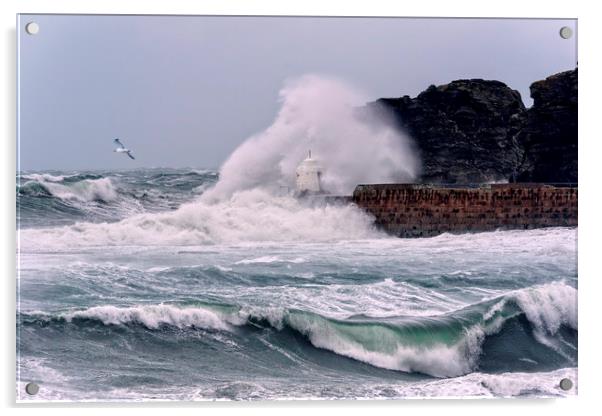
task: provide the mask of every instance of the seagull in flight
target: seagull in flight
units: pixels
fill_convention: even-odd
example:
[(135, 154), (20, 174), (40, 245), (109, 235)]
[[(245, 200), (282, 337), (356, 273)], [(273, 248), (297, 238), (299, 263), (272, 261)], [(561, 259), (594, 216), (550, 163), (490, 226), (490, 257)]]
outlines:
[(115, 150), (114, 148), (114, 152), (121, 153), (125, 153), (133, 160), (135, 159), (131, 153), (131, 151), (124, 146), (117, 137), (115, 140), (114, 138), (114, 144), (118, 146)]

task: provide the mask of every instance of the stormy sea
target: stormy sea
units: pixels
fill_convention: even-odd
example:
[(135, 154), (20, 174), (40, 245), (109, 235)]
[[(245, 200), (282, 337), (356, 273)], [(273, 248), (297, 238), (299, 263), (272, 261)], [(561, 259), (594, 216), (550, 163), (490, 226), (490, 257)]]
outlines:
[[(556, 396), (575, 395), (577, 390), (577, 303), (576, 228), (555, 228), (438, 236), (418, 239), (396, 239), (374, 228), (371, 218), (354, 205), (338, 205), (303, 199), (249, 185), (221, 197), (211, 196), (222, 173), (201, 169), (144, 169), (116, 171), (68, 171), (20, 172), (17, 176), (18, 282), (17, 302), (17, 399), (22, 400), (165, 400), (362, 398)], [(30, 381), (41, 386), (38, 395), (28, 396), (23, 388)], [(575, 383), (570, 391), (561, 390), (558, 383), (568, 377)]]

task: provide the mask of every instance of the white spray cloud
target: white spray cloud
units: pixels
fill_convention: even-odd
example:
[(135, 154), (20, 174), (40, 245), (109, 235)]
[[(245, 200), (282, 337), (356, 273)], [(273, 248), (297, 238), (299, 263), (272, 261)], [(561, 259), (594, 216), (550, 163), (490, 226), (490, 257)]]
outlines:
[(116, 223), (80, 223), (70, 226), (46, 229), (20, 230), (21, 245), (28, 249), (70, 247), (76, 242), (80, 245), (161, 245), (214, 244), (247, 241), (326, 241), (384, 237), (374, 228), (372, 217), (354, 205), (311, 205), (287, 195), (280, 195), (281, 186), (294, 187), (296, 166), (306, 157), (309, 148), (323, 166), (322, 185), (328, 192), (339, 194), (350, 194), (358, 183), (397, 182), (412, 179), (418, 170), (418, 163), (411, 150), (410, 141), (383, 120), (361, 121), (357, 116), (357, 107), (368, 101), (364, 96), (344, 83), (334, 79), (309, 75), (286, 83), (280, 94), (282, 106), (273, 124), (264, 131), (251, 137), (238, 147), (222, 166), (218, 183), (195, 200), (174, 211), (134, 215)]
[(284, 186), (294, 188), (295, 180), (295, 170), (311, 148), (313, 157), (319, 161), (323, 168), (322, 185), (329, 192), (339, 194), (350, 194), (358, 183), (379, 183), (411, 181), (419, 172), (419, 163), (412, 150), (411, 141), (385, 120), (371, 117), (370, 123), (360, 120), (357, 114), (357, 107), (366, 104), (367, 98), (356, 89), (337, 79), (314, 75), (306, 75), (287, 82), (280, 92), (281, 108), (272, 125), (265, 130), (249, 138), (234, 151), (220, 169), (220, 179), (215, 188), (206, 194), (204, 199), (219, 199), (230, 196), (237, 191), (256, 188), (276, 189)]

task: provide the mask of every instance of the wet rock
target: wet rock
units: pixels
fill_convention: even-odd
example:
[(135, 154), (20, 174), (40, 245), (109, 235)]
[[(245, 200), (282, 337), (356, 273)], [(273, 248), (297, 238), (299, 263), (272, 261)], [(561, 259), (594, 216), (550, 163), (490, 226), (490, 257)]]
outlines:
[(518, 180), (524, 182), (555, 182), (560, 183), (577, 182), (578, 96), (578, 74), (576, 69), (557, 74), (532, 84), (530, 88), (531, 96), (534, 100), (533, 106), (529, 109), (527, 118), (519, 136), (519, 141), (525, 150), (525, 157)]

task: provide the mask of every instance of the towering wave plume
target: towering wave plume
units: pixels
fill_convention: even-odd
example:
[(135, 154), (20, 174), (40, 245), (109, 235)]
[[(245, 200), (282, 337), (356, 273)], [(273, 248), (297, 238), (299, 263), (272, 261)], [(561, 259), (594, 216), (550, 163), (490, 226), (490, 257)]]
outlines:
[[(130, 216), (117, 223), (82, 223), (61, 228), (25, 231), (21, 232), (22, 242), (26, 247), (69, 246), (75, 241), (85, 245), (156, 244), (204, 244), (246, 241), (323, 241), (383, 237), (372, 225), (373, 218), (355, 206), (312, 205), (280, 193), (282, 187), (293, 188), (296, 179), (295, 170), (310, 148), (323, 165), (322, 187), (330, 193), (350, 194), (358, 183), (410, 181), (418, 172), (418, 162), (413, 154), (410, 141), (385, 120), (370, 114), (369, 121), (358, 116), (358, 106), (366, 102), (362, 94), (339, 80), (311, 75), (287, 82), (280, 94), (282, 106), (273, 124), (264, 131), (248, 139), (236, 149), (222, 167), (217, 184), (206, 191), (195, 201), (183, 204), (177, 210), (158, 213), (147, 212)], [(62, 185), (45, 181), (46, 187)]]
[(315, 158), (320, 160), (324, 169), (322, 180), (323, 188), (332, 193), (350, 194), (358, 183), (397, 182), (412, 180), (419, 172), (419, 163), (413, 152), (411, 141), (384, 119), (377, 119), (371, 116), (369, 123), (357, 116), (357, 107), (367, 101), (366, 97), (356, 89), (337, 79), (314, 75), (306, 75), (296, 79), (288, 81), (280, 92), (281, 108), (272, 125), (265, 130), (249, 138), (233, 152), (220, 169), (220, 180), (212, 190), (204, 195), (205, 200), (226, 198), (237, 191), (258, 188), (277, 189), (281, 187), (293, 187), (295, 179), (295, 169), (311, 148)]

